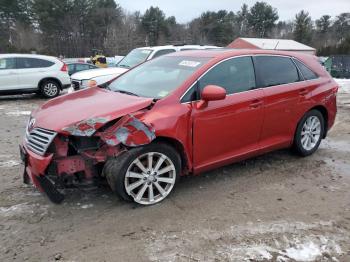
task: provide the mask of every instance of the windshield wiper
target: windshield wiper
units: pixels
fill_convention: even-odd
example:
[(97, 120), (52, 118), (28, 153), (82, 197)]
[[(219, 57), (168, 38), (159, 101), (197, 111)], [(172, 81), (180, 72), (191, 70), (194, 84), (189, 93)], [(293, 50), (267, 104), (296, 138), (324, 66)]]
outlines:
[(136, 94), (128, 91), (122, 90), (115, 90), (115, 92), (117, 92), (129, 95), (136, 96), (140, 96)]

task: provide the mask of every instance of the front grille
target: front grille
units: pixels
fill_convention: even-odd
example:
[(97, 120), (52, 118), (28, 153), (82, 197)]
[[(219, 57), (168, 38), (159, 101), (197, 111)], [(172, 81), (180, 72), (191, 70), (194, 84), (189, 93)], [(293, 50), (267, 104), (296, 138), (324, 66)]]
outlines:
[(57, 134), (56, 132), (37, 127), (33, 129), (33, 130), (29, 132), (27, 130), (25, 138), (26, 144), (28, 148), (29, 149), (35, 153), (40, 155), (44, 155), (46, 152), (51, 143)]
[(78, 81), (72, 80), (72, 85), (75, 90), (81, 89), (80, 88), (80, 81)]

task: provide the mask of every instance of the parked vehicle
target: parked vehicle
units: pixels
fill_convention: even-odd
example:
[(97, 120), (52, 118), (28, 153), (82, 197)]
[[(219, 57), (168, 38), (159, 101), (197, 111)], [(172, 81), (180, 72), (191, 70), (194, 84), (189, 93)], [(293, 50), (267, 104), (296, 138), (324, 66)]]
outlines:
[(99, 68), (97, 66), (87, 63), (67, 63), (68, 69), (68, 74), (71, 75), (75, 73), (87, 70), (95, 69)]
[(61, 90), (70, 86), (71, 82), (68, 73), (67, 65), (55, 57), (39, 55), (21, 54), (0, 54), (0, 94), (8, 95), (8, 94), (31, 93), (39, 93), (48, 98), (52, 98), (58, 96)]
[(82, 89), (87, 87), (91, 87), (91, 85), (102, 85), (115, 78), (121, 74), (127, 71), (131, 68), (139, 64), (157, 57), (167, 54), (180, 51), (197, 50), (211, 49), (215, 49), (220, 48), (215, 46), (189, 45), (166, 45), (168, 46), (163, 46), (143, 47), (134, 49), (127, 54), (124, 58), (120, 60), (118, 64), (116, 65), (118, 69), (106, 71), (101, 70), (97, 72), (87, 71), (81, 74), (72, 75), (72, 84), (75, 90)]
[(129, 71), (128, 70), (124, 68), (115, 67), (111, 67), (109, 68), (100, 68), (91, 70), (87, 70), (73, 74), (71, 77), (72, 81), (72, 87), (76, 90), (83, 89), (88, 87), (92, 87), (90, 83), (93, 83), (93, 85), (101, 85), (109, 81), (123, 73), (127, 71)]
[(292, 147), (301, 157), (313, 154), (334, 123), (337, 109), (336, 104), (337, 84), (323, 68), (314, 56), (302, 54), (262, 50), (218, 50), (214, 51), (194, 51), (170, 54), (139, 65), (116, 79), (106, 89), (91, 88), (51, 100), (32, 113), (27, 128), (25, 139), (20, 148), (25, 165), (24, 181), (30, 180), (54, 202), (62, 202), (63, 196), (59, 191), (60, 186), (98, 178), (106, 178), (110, 186), (122, 199), (130, 200), (142, 205), (150, 205), (161, 201), (169, 195), (182, 175), (195, 174), (278, 149)]

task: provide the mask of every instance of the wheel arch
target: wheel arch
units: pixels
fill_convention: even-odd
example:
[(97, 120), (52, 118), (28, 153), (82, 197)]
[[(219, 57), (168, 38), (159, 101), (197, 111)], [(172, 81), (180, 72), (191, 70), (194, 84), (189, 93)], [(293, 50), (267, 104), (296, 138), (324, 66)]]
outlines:
[(60, 80), (54, 77), (46, 77), (42, 79), (41, 79), (38, 84), (38, 88), (40, 91), (41, 87), (41, 86), (44, 81), (48, 81), (49, 80), (57, 82), (59, 86), (60, 90), (62, 90), (62, 84)]
[(322, 115), (324, 119), (324, 131), (323, 138), (326, 138), (328, 130), (328, 111), (326, 107), (322, 105), (319, 105), (315, 106), (309, 109), (308, 112), (312, 110), (316, 110), (319, 111)]
[(179, 153), (181, 160), (181, 165), (182, 173), (187, 174), (190, 169), (190, 160), (188, 155), (186, 152), (184, 145), (178, 140), (174, 138), (163, 136), (157, 136), (152, 142), (166, 143), (167, 144), (171, 146)]

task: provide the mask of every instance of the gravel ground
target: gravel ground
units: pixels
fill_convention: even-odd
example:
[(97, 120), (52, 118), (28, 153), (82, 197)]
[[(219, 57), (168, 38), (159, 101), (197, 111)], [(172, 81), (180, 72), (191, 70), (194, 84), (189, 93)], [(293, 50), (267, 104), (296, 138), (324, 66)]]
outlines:
[(200, 176), (183, 178), (171, 196), (161, 203), (150, 207), (141, 207), (118, 200), (107, 187), (79, 189), (68, 191), (65, 202), (60, 205), (54, 205), (32, 187), (23, 185), (21, 177), (23, 167), (19, 160), (18, 145), (22, 138), (29, 112), (45, 101), (33, 95), (0, 97), (0, 236), (0, 261), (187, 261), (350, 261), (350, 95), (343, 90), (338, 97), (339, 111), (336, 124), (315, 154), (306, 158), (299, 158), (287, 150), (282, 150), (205, 173)]

